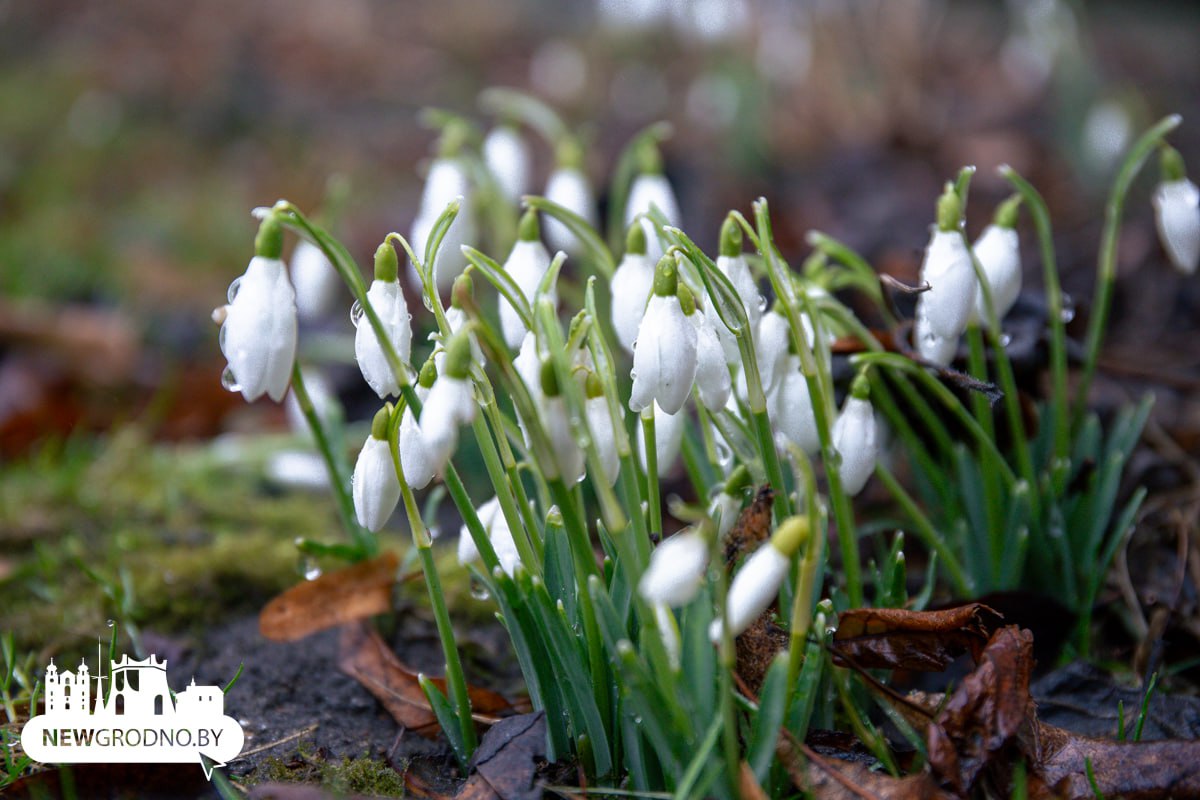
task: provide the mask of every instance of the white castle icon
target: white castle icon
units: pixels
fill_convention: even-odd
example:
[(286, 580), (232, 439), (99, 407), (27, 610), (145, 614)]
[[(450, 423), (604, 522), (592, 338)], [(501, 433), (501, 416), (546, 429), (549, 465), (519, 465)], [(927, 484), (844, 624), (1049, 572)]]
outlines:
[[(45, 713), (47, 717), (92, 715), (107, 717), (131, 716), (167, 718), (182, 715), (197, 718), (221, 717), (224, 712), (224, 693), (219, 686), (197, 686), (194, 679), (185, 690), (172, 697), (166, 678), (167, 660), (159, 661), (155, 655), (143, 660), (134, 660), (124, 653), (120, 661), (110, 661), (111, 684), (107, 699), (102, 689), (103, 676), (90, 677), (86, 662), (82, 661), (76, 671), (60, 671), (52, 660), (47, 667), (45, 677)], [(91, 710), (91, 684), (93, 678), (96, 682), (95, 705)]]

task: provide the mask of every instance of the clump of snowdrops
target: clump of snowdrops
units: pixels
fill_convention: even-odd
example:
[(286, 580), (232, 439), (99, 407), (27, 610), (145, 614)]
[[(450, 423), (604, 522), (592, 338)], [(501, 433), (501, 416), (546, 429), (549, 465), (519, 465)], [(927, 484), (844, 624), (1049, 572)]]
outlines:
[[(925, 602), (933, 586), (936, 563), (960, 596), (1018, 583), (1031, 572), (1089, 580), (1071, 598), (1079, 608), (1093, 599), (1103, 567), (1130, 525), (1138, 496), (1112, 521), (1115, 481), (1146, 414), (1141, 409), (1105, 438), (1085, 405), (1114, 280), (1117, 224), (1132, 175), (1156, 145), (1164, 148), (1165, 181), (1156, 198), (1160, 233), (1177, 267), (1195, 269), (1200, 231), (1196, 192), (1162, 139), (1179, 121), (1168, 117), (1134, 145), (1110, 201), (1096, 298), (1075, 410), (1068, 411), (1062, 306), (1045, 207), (1034, 189), (1006, 167), (1015, 192), (972, 246), (962, 223), (972, 170), (964, 170), (931, 207), (932, 233), (922, 268), (912, 341), (891, 352), (837, 295), (861, 291), (888, 323), (898, 323), (877, 273), (843, 244), (812, 233), (813, 252), (795, 270), (774, 243), (767, 200), (755, 201), (750, 219), (732, 210), (720, 225), (718, 253), (705, 253), (686, 232), (660, 157), (663, 125), (635, 136), (614, 169), (607, 240), (599, 233), (595, 197), (578, 140), (546, 107), (513, 92), (490, 92), (484, 106), (503, 120), (483, 138), (462, 118), (439, 115), (442, 132), (410, 236), (390, 232), (377, 250), (370, 282), (345, 247), (286, 200), (261, 210), (254, 258), (218, 315), (230, 389), (279, 401), (290, 387), (324, 457), (351, 544), (305, 547), (358, 561), (378, 551), (378, 533), (401, 506), (424, 573), (444, 652), (448, 692), (422, 677), (423, 687), (461, 764), (477, 746), (468, 692), (418, 493), (441, 484), (463, 519), (458, 551), (509, 633), (534, 708), (546, 713), (551, 758), (575, 757), (593, 778), (637, 790), (730, 797), (748, 773), (773, 795), (784, 786), (774, 747), (781, 730), (802, 739), (810, 723), (834, 727), (837, 701), (885, 765), (893, 762), (821, 647), (838, 609)], [(296, 360), (297, 298), (282, 259), (284, 230), (298, 233), (305, 257), (341, 278), (354, 296), (355, 354), (364, 379), (382, 402), (348, 477), (341, 447), (321, 422)], [(1052, 387), (1036, 435), (1025, 430), (1004, 345), (1003, 320), (1019, 293), (1022, 270), (1016, 229), (1022, 208), (1033, 213), (1048, 299)], [(852, 498), (877, 476), (931, 556), (925, 591), (910, 601), (905, 588), (903, 536), (877, 546), (879, 565), (864, 571)], [(771, 522), (737, 548), (726, 544), (737, 517), (764, 484), (772, 488)], [(737, 676), (738, 636), (761, 637), (765, 625), (780, 632), (753, 687)], [(552, 145), (558, 161), (541, 196), (530, 195), (530, 151), (522, 127), (534, 129)], [(463, 436), (472, 437), (492, 488), (488, 497), (470, 496), (454, 460)], [(912, 467), (925, 502), (921, 504), (879, 458), (886, 439)], [(1104, 452), (1103, 469), (1082, 495), (1069, 488), (1083, 461)], [(851, 381), (835, 382), (832, 345), (852, 341)], [(966, 399), (948, 387), (967, 385), (1003, 397), (996, 410), (981, 390)], [(1004, 452), (994, 434), (999, 413), (1014, 432)], [(682, 465), (687, 496), (663, 498)], [(965, 335), (969, 376), (953, 370)], [(421, 297), (414, 320), (407, 298)]]

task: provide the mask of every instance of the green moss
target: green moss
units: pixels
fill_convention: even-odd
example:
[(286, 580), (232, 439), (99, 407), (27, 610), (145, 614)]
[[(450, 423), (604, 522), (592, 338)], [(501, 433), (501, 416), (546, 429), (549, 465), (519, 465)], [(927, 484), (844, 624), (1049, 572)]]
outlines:
[(302, 750), (300, 759), (287, 761), (274, 757), (263, 762), (250, 777), (249, 783), (256, 784), (270, 782), (316, 784), (335, 794), (358, 794), (383, 797), (401, 797), (405, 792), (403, 776), (384, 761), (372, 758), (365, 754), (355, 758), (344, 757), (339, 761), (328, 761), (313, 753)]

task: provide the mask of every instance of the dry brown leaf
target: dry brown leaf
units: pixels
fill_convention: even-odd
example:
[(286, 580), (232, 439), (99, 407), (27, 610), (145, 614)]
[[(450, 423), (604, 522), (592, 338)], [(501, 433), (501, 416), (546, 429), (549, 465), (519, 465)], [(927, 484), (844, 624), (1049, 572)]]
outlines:
[(950, 800), (953, 796), (941, 790), (927, 771), (912, 776), (898, 777), (874, 771), (866, 764), (822, 757), (804, 745), (797, 745), (787, 734), (779, 739), (776, 752), (796, 788), (819, 800)]
[(759, 544), (767, 539), (770, 533), (774, 492), (770, 486), (763, 486), (758, 490), (754, 499), (749, 506), (743, 509), (735, 523), (725, 537), (725, 559), (727, 567), (732, 567), (742, 555), (755, 549)]
[[(418, 680), (418, 674), (402, 662), (374, 629), (363, 622), (344, 626), (342, 633), (338, 666), (341, 671), (354, 678), (377, 698), (400, 725), (429, 738), (434, 738), (438, 731), (436, 716), (430, 707)], [(490, 690), (469, 686), (468, 691), (475, 720), (492, 723), (495, 715), (511, 709), (512, 705), (502, 696)], [(445, 693), (446, 686), (443, 678), (430, 678)]]
[(973, 602), (964, 606), (933, 611), (915, 611), (904, 609), (866, 608), (849, 610), (840, 614), (838, 627), (830, 646), (836, 663), (843, 666), (854, 665), (863, 668), (887, 668), (920, 671), (942, 671), (963, 652), (970, 652), (977, 662), (1000, 615), (988, 606)]
[(261, 635), (275, 641), (294, 641), (321, 630), (389, 611), (392, 606), (392, 590), (396, 580), (398, 560), (394, 552), (387, 552), (377, 558), (324, 574), (313, 580), (296, 585), (271, 600), (260, 613), (259, 622)]
[(536, 784), (536, 771), (539, 762), (544, 761), (547, 735), (544, 711), (506, 718), (497, 723), (484, 735), (472, 760), (473, 774), (455, 796), (459, 800), (537, 800), (543, 796), (542, 788)]

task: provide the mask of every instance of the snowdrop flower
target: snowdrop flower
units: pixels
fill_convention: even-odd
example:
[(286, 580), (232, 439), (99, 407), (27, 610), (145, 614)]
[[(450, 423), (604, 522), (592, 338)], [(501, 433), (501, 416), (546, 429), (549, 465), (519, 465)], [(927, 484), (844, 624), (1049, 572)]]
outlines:
[(662, 257), (663, 251), (658, 236), (656, 224), (648, 216), (652, 207), (656, 207), (671, 225), (678, 224), (681, 216), (673, 189), (662, 171), (661, 157), (656, 146), (650, 143), (643, 148), (641, 154), (641, 172), (633, 180), (626, 203), (624, 224), (628, 226), (639, 220), (646, 234), (647, 252), (652, 261)]
[(427, 453), (435, 473), (440, 473), (455, 450), (457, 443), (459, 426), (472, 422), (477, 409), (468, 375), (471, 359), (471, 344), (468, 331), (462, 331), (452, 337), (447, 345), (444, 367), (431, 387), (419, 421), (420, 429)]
[[(730, 632), (735, 637), (747, 629), (774, 600), (790, 567), (791, 558), (806, 542), (810, 532), (807, 517), (793, 516), (784, 521), (776, 530), (768, 542), (760, 547), (748, 558), (731, 583), (727, 597), (726, 612)], [(710, 638), (715, 644), (721, 640), (724, 620), (717, 618), (711, 625), (709, 631)]]
[(309, 321), (316, 320), (326, 315), (331, 309), (338, 295), (340, 280), (335, 268), (326, 257), (319, 247), (306, 240), (301, 240), (293, 251), (290, 264), (291, 280), (295, 290), (297, 310), (299, 319)]
[(792, 443), (811, 456), (820, 450), (820, 444), (812, 401), (807, 380), (802, 372), (800, 355), (788, 356), (787, 366), (774, 394), (768, 396), (767, 410), (772, 427), (776, 432), (776, 441), (781, 444)]
[[(456, 201), (460, 203), (457, 215), (447, 231), (436, 256), (432, 272), (437, 291), (447, 291), (466, 263), (460, 246), (474, 244), (476, 232), (472, 209), (473, 188), (466, 165), (460, 156), (467, 134), (461, 125), (451, 124), (444, 130), (439, 146), (439, 155), (430, 166), (417, 214), (414, 220), (409, 241), (418, 258), (423, 259), (429, 236), (436, 221), (451, 203)], [(410, 277), (417, 286), (421, 284), (414, 265), (409, 264)]]
[(1165, 147), (1161, 156), (1162, 181), (1154, 193), (1152, 200), (1155, 209), (1156, 225), (1160, 240), (1173, 265), (1183, 274), (1194, 274), (1200, 261), (1200, 191), (1194, 183), (1187, 179), (1182, 158), (1174, 148)]
[(947, 364), (974, 309), (977, 284), (970, 256), (959, 228), (960, 203), (952, 184), (948, 184), (937, 204), (937, 225), (926, 249), (920, 275), (930, 288), (920, 294), (917, 303), (914, 337), (921, 356), (938, 364)]
[[(676, 414), (668, 414), (655, 401), (653, 408), (655, 427), (655, 440), (657, 467), (657, 476), (661, 478), (669, 474), (680, 454), (687, 415), (682, 411)], [(637, 425), (638, 449), (639, 461), (643, 470), (647, 468), (644, 425)], [(642, 411), (643, 417), (650, 412)]]
[[(550, 254), (540, 240), (540, 233), (536, 212), (529, 210), (521, 219), (518, 231), (518, 238), (503, 267), (517, 285), (532, 307), (535, 301), (537, 289), (551, 262)], [(504, 338), (510, 348), (519, 348), (527, 330), (516, 310), (502, 295), (499, 301), (499, 315)], [(547, 294), (552, 303), (557, 303), (555, 287), (551, 286)]]
[(681, 409), (691, 390), (697, 367), (697, 335), (695, 327), (685, 317), (678, 294), (677, 265), (672, 257), (664, 257), (657, 265), (652, 294), (641, 322), (635, 346), (632, 371), (633, 383), (629, 405), (632, 410), (640, 412), (656, 401), (667, 414), (675, 414)]
[(230, 285), (228, 305), (214, 312), (214, 319), (222, 320), (219, 342), (229, 364), (221, 380), (229, 391), (240, 391), (249, 403), (265, 394), (277, 402), (281, 401), (286, 393), (294, 361), (297, 341), (297, 314), (294, 290), (288, 278), (286, 267), (280, 257), (282, 249), (282, 227), (273, 214), (268, 214), (261, 224), (255, 243), (256, 254), (249, 264), (245, 273)]
[(616, 433), (612, 416), (600, 380), (593, 371), (588, 375), (585, 385), (585, 415), (592, 440), (597, 450), (604, 478), (610, 485), (614, 484), (619, 474), (620, 464), (616, 443)]
[[(512, 532), (499, 506), (498, 498), (494, 497), (476, 509), (477, 515), (489, 537), (503, 571), (511, 577), (520, 561), (520, 556), (515, 544)], [(460, 527), (458, 546), (458, 559), (461, 564), (465, 565), (479, 559), (479, 552), (466, 524)]]
[(653, 603), (652, 608), (657, 626), (671, 668), (676, 671), (680, 668), (681, 646), (680, 636), (676, 620), (669, 606), (664, 603)]
[[(412, 338), (409, 314), (403, 292), (397, 277), (398, 263), (396, 252), (390, 243), (385, 242), (377, 249), (375, 257), (375, 277), (367, 292), (367, 299), (378, 315), (387, 333), (388, 340), (402, 362), (408, 362), (410, 355)], [(351, 318), (357, 329), (355, 337), (355, 357), (365, 380), (381, 399), (399, 394), (400, 386), (373, 327), (364, 315), (361, 307), (356, 303)]]
[(709, 548), (702, 535), (693, 529), (666, 538), (654, 549), (648, 566), (639, 582), (638, 589), (643, 598), (651, 603), (674, 607), (686, 605), (695, 598), (703, 584), (709, 557)]
[(516, 205), (528, 190), (529, 186), (531, 158), (528, 146), (516, 127), (511, 124), (501, 124), (490, 131), (483, 141), (482, 151), (485, 164), (507, 200)]
[(715, 412), (725, 407), (732, 393), (732, 382), (721, 345), (716, 332), (707, 316), (696, 308), (694, 299), (685, 284), (679, 284), (679, 293), (688, 321), (695, 327), (697, 336), (697, 364), (695, 380), (699, 401), (709, 410)]
[(751, 485), (750, 473), (744, 465), (739, 465), (730, 475), (722, 489), (709, 505), (709, 517), (717, 521), (717, 540), (722, 542), (739, 517), (743, 503), (744, 490)]
[(654, 282), (655, 264), (647, 255), (646, 234), (641, 225), (635, 224), (628, 227), (625, 253), (610, 282), (612, 323), (619, 344), (629, 353), (633, 353), (638, 332)]
[[(593, 189), (583, 169), (583, 153), (577, 142), (570, 140), (560, 143), (557, 154), (557, 164), (548, 181), (544, 194), (547, 199), (576, 214), (594, 228), (598, 223), (598, 214)], [(575, 235), (561, 222), (547, 215), (545, 222), (545, 238), (551, 250), (560, 250), (573, 254), (580, 253), (580, 244)]]
[(764, 393), (769, 395), (777, 386), (787, 364), (787, 359), (791, 341), (790, 326), (781, 308), (777, 305), (772, 311), (762, 315), (755, 332), (755, 345), (756, 357)]
[[(997, 321), (1002, 320), (1015, 302), (1019, 293), (1022, 279), (1018, 236), (1015, 230), (1016, 217), (1020, 202), (1020, 195), (1014, 195), (998, 207), (993, 223), (986, 228), (972, 248), (991, 292), (992, 303)], [(981, 285), (977, 287), (974, 316), (986, 328), (989, 324), (989, 316)]]
[(360, 525), (372, 532), (377, 532), (384, 526), (396, 507), (401, 495), (401, 489), (395, 470), (387, 435), (392, 409), (390, 402), (378, 411), (374, 419), (371, 431), (357, 459), (352, 478), (352, 494), (357, 519)]
[[(398, 434), (398, 447), (402, 473), (409, 486), (415, 490), (423, 489), (431, 480), (435, 473), (435, 466), (426, 447), (423, 435), (412, 408), (406, 405), (402, 416)], [(435, 363), (431, 358), (422, 368), (414, 391), (424, 406), (437, 374)]]
[(540, 366), (540, 381), (542, 389), (542, 421), (554, 453), (558, 475), (550, 474), (549, 465), (543, 465), (549, 478), (559, 477), (568, 486), (572, 486), (585, 476), (585, 456), (571, 427), (568, 410), (558, 382), (558, 378), (552, 361), (546, 360)]
[[(733, 285), (745, 309), (749, 324), (755, 329), (763, 314), (767, 302), (760, 293), (742, 251), (742, 235), (741, 228), (734, 219), (728, 217), (722, 225), (719, 256), (716, 263), (719, 270)], [(740, 363), (740, 354), (736, 339), (721, 320), (716, 310), (715, 302), (709, 302), (705, 312), (719, 337), (728, 365), (734, 366)]]
[(840, 458), (839, 472), (845, 493), (852, 496), (860, 492), (873, 472), (879, 449), (875, 415), (869, 400), (869, 382), (864, 374), (859, 374), (852, 383), (850, 396), (846, 400), (831, 433), (832, 443)]

